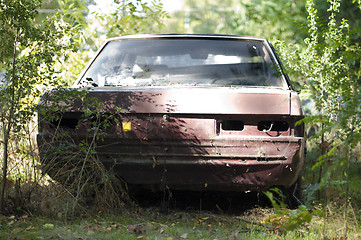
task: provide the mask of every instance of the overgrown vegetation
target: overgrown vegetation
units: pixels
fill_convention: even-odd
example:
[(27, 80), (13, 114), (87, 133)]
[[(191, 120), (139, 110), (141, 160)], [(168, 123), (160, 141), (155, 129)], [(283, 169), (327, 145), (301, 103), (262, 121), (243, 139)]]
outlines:
[[(64, 2), (59, 1), (60, 11), (45, 19), (40, 24), (36, 22), (37, 10), (41, 5), (41, 1), (24, 1), (2, 1), (0, 15), (1, 27), (0, 31), (4, 44), (1, 50), (1, 57), (0, 70), (5, 73), (1, 90), (1, 114), (2, 146), (3, 150), (2, 159), (2, 183), (0, 200), (2, 213), (14, 211), (11, 199), (19, 204), (22, 193), (21, 186), (28, 186), (35, 191), (37, 184), (44, 183), (43, 178), (38, 169), (38, 161), (37, 152), (34, 140), (34, 134), (37, 128), (34, 115), (40, 95), (45, 89), (69, 87), (75, 79), (68, 78), (78, 74), (88, 59), (83, 57), (87, 52), (83, 35), (88, 27), (84, 17), (85, 1), (77, 1), (73, 3), (69, 0)], [(118, 24), (113, 24), (118, 27), (117, 34), (134, 33), (135, 27), (145, 25), (150, 15), (154, 18), (158, 13), (166, 15), (154, 1), (152, 7), (159, 8), (155, 11), (145, 3), (138, 1), (136, 5), (130, 2), (118, 3), (119, 8), (123, 8), (123, 15), (128, 17), (124, 25), (131, 24), (127, 29)], [(85, 182), (93, 178), (89, 177), (90, 172), (81, 172), (90, 169), (83, 167), (93, 160), (92, 166), (97, 166), (92, 170), (94, 174), (105, 173), (100, 165), (96, 165), (97, 161), (93, 159), (91, 151), (94, 147), (91, 143), (82, 143), (77, 146), (81, 150), (89, 153), (83, 161), (84, 165), (80, 169), (80, 176), (75, 194), (75, 205), (77, 205), (85, 187), (84, 178), (88, 177)], [(90, 110), (88, 105), (87, 117), (101, 118), (94, 107)], [(15, 209), (27, 211), (24, 205), (18, 205)], [(68, 92), (65, 98), (74, 97), (74, 93)], [(157, 22), (151, 24), (155, 27), (160, 24), (159, 17)], [(103, 193), (99, 193), (97, 197), (107, 197)], [(95, 130), (94, 138), (100, 138)], [(146, 13), (146, 17), (140, 16), (142, 12)], [(18, 188), (13, 194), (12, 188)], [(95, 176), (93, 181), (100, 180)], [(101, 189), (92, 189), (99, 192)], [(28, 192), (29, 198), (33, 195)], [(107, 199), (104, 203), (110, 203)]]
[[(346, 18), (338, 22), (336, 17), (339, 11), (341, 1), (330, 1), (327, 25), (323, 24), (325, 20), (319, 17), (318, 12), (314, 5), (313, 1), (307, 1), (309, 36), (305, 41), (307, 48), (301, 49), (299, 45), (285, 45), (281, 43), (278, 46), (282, 51), (290, 72), (297, 80), (301, 84), (303, 93), (316, 104), (312, 116), (308, 116), (305, 120), (310, 126), (318, 130), (309, 142), (317, 142), (318, 146), (312, 145), (318, 149), (318, 156), (312, 155), (310, 170), (314, 173), (309, 182), (317, 187), (323, 198), (331, 197), (333, 191), (338, 193), (330, 198), (336, 201), (335, 196), (346, 200), (346, 206), (351, 198), (355, 204), (359, 202), (361, 196), (354, 191), (359, 189), (359, 175), (354, 173), (360, 169), (359, 161), (360, 125), (359, 119), (360, 89), (359, 85), (361, 70), (360, 66), (361, 58), (361, 49), (358, 43), (351, 41), (358, 32), (351, 29)], [(350, 192), (356, 193), (351, 197)], [(321, 195), (319, 193), (318, 201)]]
[[(37, 147), (39, 147), (40, 159), (42, 171), (61, 184), (61, 189), (64, 191), (59, 195), (67, 195), (68, 203), (67, 212), (61, 213), (67, 216), (72, 216), (86, 213), (85, 207), (91, 207), (95, 212), (111, 209), (112, 212), (120, 212), (126, 205), (130, 206), (133, 204), (128, 197), (125, 183), (115, 175), (99, 161), (95, 153), (97, 144), (104, 137), (106, 129), (112, 127), (112, 123), (118, 119), (119, 113), (115, 112), (111, 115), (100, 110), (106, 108), (105, 103), (96, 98), (87, 97), (87, 89), (79, 90), (66, 90), (51, 91), (42, 96), (38, 108), (39, 120), (40, 118), (38, 141), (42, 145)], [(79, 109), (83, 114), (80, 121), (76, 123), (71, 127), (64, 127), (63, 122), (63, 118), (69, 105)], [(88, 127), (85, 134), (78, 130), (79, 125), (86, 123)], [(73, 139), (71, 136), (74, 132), (78, 132), (78, 139)]]
[[(359, 213), (361, 208), (360, 175), (361, 170), (360, 159), (361, 124), (359, 115), (361, 100), (361, 48), (359, 44), (361, 22), (357, 19), (343, 19), (349, 14), (361, 13), (361, 2), (344, 0), (312, 1), (297, 3), (286, 1), (242, 1), (209, 2), (206, 7), (203, 1), (185, 1), (190, 10), (181, 16), (182, 20), (177, 22), (163, 11), (161, 1), (146, 2), (141, 0), (131, 1), (115, 1), (115, 12), (97, 14), (94, 21), (102, 27), (97, 31), (90, 29), (87, 17), (87, 1), (59, 1), (60, 11), (37, 24), (36, 19), (41, 0), (2, 0), (0, 4), (0, 37), (3, 45), (0, 49), (0, 70), (4, 75), (0, 89), (0, 118), (2, 157), (0, 204), (2, 213), (17, 213), (20, 217), (2, 217), (0, 226), (6, 237), (20, 236), (26, 238), (32, 237), (35, 230), (39, 230), (47, 236), (56, 229), (59, 235), (72, 237), (79, 236), (96, 237), (98, 232), (109, 237), (134, 238), (136, 234), (128, 232), (126, 226), (140, 223), (145, 225), (148, 234), (139, 234), (153, 238), (207, 238), (213, 236), (232, 239), (269, 237), (274, 238), (305, 238), (310, 239), (350, 237), (359, 239)], [(63, 225), (68, 217), (90, 213), (88, 206), (97, 206), (92, 210), (104, 212), (108, 209), (120, 209), (133, 204), (124, 194), (124, 184), (100, 164), (93, 153), (95, 141), (103, 136), (98, 127), (108, 124), (110, 117), (93, 110), (103, 107), (93, 99), (86, 99), (86, 92), (71, 91), (59, 92), (61, 99), (79, 98), (83, 103), (84, 119), (92, 119), (91, 137), (85, 141), (66, 145), (72, 149), (67, 149), (49, 144), (49, 161), (55, 161), (64, 153), (73, 152), (68, 160), (71, 179), (57, 176), (59, 172), (48, 168), (42, 170), (65, 183), (63, 187), (46, 178), (38, 169), (39, 161), (34, 138), (37, 128), (34, 115), (39, 98), (45, 89), (66, 87), (71, 85), (99, 43), (102, 35), (109, 37), (126, 34), (162, 32), (162, 28), (170, 32), (187, 31), (259, 35), (278, 40), (275, 45), (281, 54), (287, 71), (304, 100), (310, 103), (305, 120), (309, 133), (307, 163), (303, 178), (305, 189), (305, 202), (299, 209), (289, 210), (282, 204), (273, 200), (273, 195), (268, 195), (273, 203), (274, 211), (253, 220), (232, 217), (184, 213), (175, 213), (167, 217), (155, 216), (156, 210), (146, 213), (123, 211), (125, 219), (86, 220), (81, 222), (80, 229), (70, 223)], [(53, 109), (49, 104), (47, 109), (38, 109), (39, 114), (58, 113), (47, 117), (54, 123), (58, 123), (65, 109)], [(36, 225), (24, 228), (35, 211), (60, 220), (40, 219)], [(213, 19), (222, 19), (220, 24)], [(62, 135), (66, 141), (67, 132)]]
[(344, 219), (343, 230), (347, 238), (347, 230), (348, 208), (356, 205), (359, 210), (360, 194), (360, 183), (359, 172), (361, 168), (359, 160), (360, 152), (360, 123), (359, 119), (361, 67), (361, 48), (355, 40), (359, 34), (360, 29), (351, 29), (348, 20), (338, 18), (342, 1), (329, 1), (328, 15), (327, 19), (320, 17), (313, 1), (308, 0), (306, 6), (308, 14), (308, 36), (305, 41), (307, 47), (303, 48), (299, 45), (286, 45), (280, 42), (276, 45), (281, 51), (289, 71), (294, 77), (309, 101), (314, 102), (313, 114), (306, 117), (304, 121), (309, 125), (311, 130), (317, 130), (309, 140), (310, 151), (307, 177), (306, 182), (310, 183), (308, 190), (316, 195), (309, 195), (308, 203), (315, 199), (326, 204), (330, 201), (344, 205)]
[[(4, 84), (0, 90), (0, 99), (1, 109), (0, 118), (2, 134), (2, 184), (0, 198), (0, 208), (4, 211), (5, 199), (6, 180), (8, 177), (8, 164), (18, 169), (10, 173), (11, 177), (15, 179), (25, 177), (20, 166), (29, 161), (33, 164), (27, 165), (34, 169), (35, 167), (35, 162), (36, 155), (31, 135), (36, 127), (32, 119), (35, 111), (36, 101), (44, 89), (50, 86), (58, 86), (64, 83), (57, 76), (59, 70), (56, 64), (66, 61), (66, 53), (74, 49), (70, 44), (71, 28), (60, 20), (56, 20), (57, 15), (44, 21), (41, 26), (34, 24), (34, 19), (37, 13), (36, 9), (40, 6), (41, 1), (25, 1), (1, 1), (0, 6), (0, 20), (1, 24), (0, 29), (0, 38), (2, 39), (3, 45), (1, 49), (0, 64), (1, 69), (4, 73)], [(27, 178), (33, 180), (36, 174), (33, 172), (29, 172)], [(17, 162), (20, 157), (21, 161)]]
[[(83, 239), (195, 239), (313, 239), (342, 239), (343, 234), (339, 227), (343, 222), (341, 215), (343, 211), (332, 206), (328, 206), (326, 222), (320, 218), (316, 217), (294, 230), (286, 232), (284, 227), (290, 227), (289, 217), (275, 216), (271, 209), (256, 208), (247, 211), (240, 215), (229, 215), (204, 211), (202, 212), (192, 210), (171, 212), (167, 215), (159, 215), (156, 209), (151, 208), (126, 211), (119, 215), (98, 214), (90, 216), (86, 215), (81, 218), (66, 221), (62, 216), (54, 217), (33, 217), (28, 215), (4, 217), (0, 217), (0, 222), (2, 230), (2, 237), (12, 239), (16, 238), (37, 239), (41, 238), (70, 239), (78, 238)], [(359, 239), (361, 235), (357, 223), (353, 221), (348, 223), (349, 239)]]

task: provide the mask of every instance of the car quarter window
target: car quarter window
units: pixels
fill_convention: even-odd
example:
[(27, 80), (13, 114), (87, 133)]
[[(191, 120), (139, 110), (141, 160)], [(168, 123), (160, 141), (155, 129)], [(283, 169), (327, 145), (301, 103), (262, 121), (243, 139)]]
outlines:
[(213, 39), (179, 39), (157, 38), (155, 39), (129, 39), (110, 41), (102, 50), (90, 66), (81, 80), (87, 80), (99, 87), (108, 86), (167, 86), (171, 85), (192, 86), (229, 86), (278, 87), (283, 88), (288, 86), (279, 71), (276, 61), (262, 41)]

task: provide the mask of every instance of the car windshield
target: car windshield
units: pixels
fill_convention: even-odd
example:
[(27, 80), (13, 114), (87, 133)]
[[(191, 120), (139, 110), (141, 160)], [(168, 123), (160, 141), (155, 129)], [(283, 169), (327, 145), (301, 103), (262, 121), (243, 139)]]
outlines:
[(89, 84), (100, 87), (113, 86), (168, 86), (172, 85), (189, 86), (257, 86), (284, 87), (286, 83), (278, 72), (278, 67), (262, 41), (213, 39), (191, 39), (183, 38), (172, 39), (168, 38), (162, 39), (129, 39), (109, 42), (93, 62), (80, 81), (79, 85)]

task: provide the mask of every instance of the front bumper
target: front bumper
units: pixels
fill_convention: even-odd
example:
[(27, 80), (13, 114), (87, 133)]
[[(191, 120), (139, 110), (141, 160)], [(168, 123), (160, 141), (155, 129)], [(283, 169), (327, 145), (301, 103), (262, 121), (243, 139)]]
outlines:
[[(297, 179), (304, 163), (304, 141), (302, 137), (280, 137), (274, 138), (254, 137), (252, 138), (219, 138), (207, 140), (156, 141), (107, 138), (98, 143), (94, 151), (95, 158), (129, 184), (135, 184), (156, 190), (166, 186), (172, 189), (187, 190), (235, 191), (258, 190), (264, 190), (273, 186), (291, 186)], [(52, 159), (56, 158), (59, 164), (63, 160), (61, 156), (55, 156), (48, 152), (54, 152), (49, 149), (40, 151), (42, 162), (46, 164), (50, 162), (49, 155)], [(39, 144), (46, 142), (46, 136), (38, 135)], [(71, 158), (71, 161), (85, 161), (83, 157)]]

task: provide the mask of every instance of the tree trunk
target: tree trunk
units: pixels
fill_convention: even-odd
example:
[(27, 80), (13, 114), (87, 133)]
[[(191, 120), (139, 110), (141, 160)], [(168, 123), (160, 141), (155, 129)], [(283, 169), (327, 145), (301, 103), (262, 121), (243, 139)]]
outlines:
[[(12, 77), (11, 82), (9, 82), (10, 86), (11, 86), (9, 99), (10, 103), (8, 113), (4, 112), (0, 113), (2, 114), (1, 118), (3, 125), (3, 135), (4, 141), (3, 139), (4, 144), (3, 149), (3, 163), (2, 180), (0, 196), (0, 213), (4, 212), (5, 192), (6, 182), (7, 178), (8, 158), (8, 146), (9, 142), (10, 134), (12, 127), (13, 119), (16, 105), (15, 98), (15, 85), (17, 84), (16, 79), (15, 73), (16, 67), (16, 63), (17, 47), (18, 43), (17, 41), (19, 33), (19, 29), (16, 29), (16, 33), (14, 41), (13, 52), (12, 73)], [(3, 109), (3, 111), (7, 111), (7, 109)]]
[(4, 135), (3, 154), (3, 163), (2, 180), (1, 184), (0, 201), (0, 213), (4, 213), (5, 193), (6, 184), (7, 174), (8, 154), (8, 134), (5, 132), (7, 132), (4, 128)]

